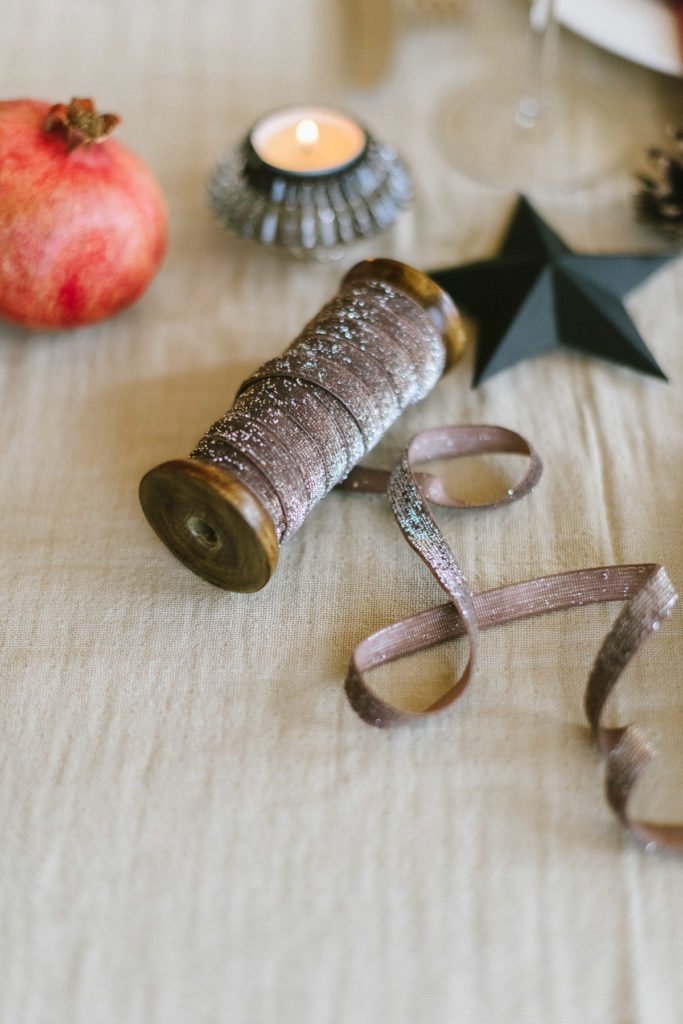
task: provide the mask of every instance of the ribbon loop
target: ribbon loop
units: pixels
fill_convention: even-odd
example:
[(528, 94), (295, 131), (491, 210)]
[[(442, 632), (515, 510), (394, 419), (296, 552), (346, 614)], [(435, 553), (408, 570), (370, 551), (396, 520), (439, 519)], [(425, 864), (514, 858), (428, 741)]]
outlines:
[[(625, 826), (642, 844), (683, 851), (683, 826), (635, 820), (627, 808), (635, 784), (655, 754), (638, 729), (631, 725), (610, 729), (601, 722), (607, 699), (635, 652), (672, 610), (678, 597), (663, 567), (652, 564), (598, 567), (534, 579), (475, 594), (469, 590), (465, 577), (426, 503), (436, 493), (449, 499), (438, 503), (455, 507), (496, 507), (527, 495), (542, 474), (541, 460), (530, 445), (519, 435), (498, 427), (446, 427), (422, 432), (414, 437), (389, 477), (388, 494), (394, 516), (406, 540), (427, 565), (449, 597), (449, 602), (393, 623), (360, 642), (353, 654), (344, 687), (351, 705), (363, 720), (376, 727), (399, 726), (445, 709), (459, 697), (471, 677), (479, 632), (505, 623), (580, 605), (618, 601), (626, 602), (597, 655), (587, 683), (584, 705), (597, 747), (607, 756), (606, 791), (607, 801)], [(373, 692), (364, 676), (374, 668), (465, 635), (471, 651), (465, 670), (453, 687), (420, 713), (402, 710)], [(438, 477), (415, 475), (413, 462), (445, 457), (495, 452), (526, 454), (531, 461), (525, 477), (504, 499), (477, 506), (450, 497)], [(377, 471), (361, 470), (349, 488), (377, 490)]]

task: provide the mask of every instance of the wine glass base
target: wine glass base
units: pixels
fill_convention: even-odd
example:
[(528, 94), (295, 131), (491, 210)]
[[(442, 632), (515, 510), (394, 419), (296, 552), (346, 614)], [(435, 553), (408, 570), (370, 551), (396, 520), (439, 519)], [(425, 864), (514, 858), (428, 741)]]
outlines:
[(624, 160), (629, 140), (624, 120), (605, 97), (579, 82), (560, 81), (545, 101), (537, 117), (534, 98), (520, 98), (519, 82), (496, 78), (482, 81), (467, 91), (446, 98), (438, 110), (437, 135), (444, 153), (454, 167), (468, 177), (485, 184), (507, 190), (561, 193), (589, 185), (617, 169)]

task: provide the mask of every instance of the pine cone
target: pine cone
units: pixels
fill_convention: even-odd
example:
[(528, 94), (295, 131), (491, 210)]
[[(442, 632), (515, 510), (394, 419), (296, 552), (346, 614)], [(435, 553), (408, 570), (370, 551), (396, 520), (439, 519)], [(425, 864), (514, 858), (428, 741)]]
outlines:
[(668, 150), (656, 147), (647, 151), (652, 170), (650, 174), (639, 174), (638, 178), (642, 187), (635, 197), (636, 210), (640, 219), (652, 224), (662, 230), (670, 237), (683, 237), (683, 128), (671, 132), (672, 144)]

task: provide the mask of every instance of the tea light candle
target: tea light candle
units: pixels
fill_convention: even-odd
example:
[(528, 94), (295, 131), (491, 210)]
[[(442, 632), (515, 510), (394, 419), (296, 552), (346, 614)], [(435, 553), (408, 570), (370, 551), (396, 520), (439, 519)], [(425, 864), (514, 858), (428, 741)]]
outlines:
[(365, 153), (368, 141), (366, 132), (358, 123), (346, 115), (329, 108), (296, 106), (273, 112), (263, 117), (251, 131), (250, 142), (259, 159), (274, 169), (285, 174), (320, 176), (337, 173), (352, 164)]

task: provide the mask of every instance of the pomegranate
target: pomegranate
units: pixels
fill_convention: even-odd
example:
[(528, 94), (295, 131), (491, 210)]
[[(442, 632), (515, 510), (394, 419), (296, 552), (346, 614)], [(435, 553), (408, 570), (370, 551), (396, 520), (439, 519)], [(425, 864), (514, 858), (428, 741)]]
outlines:
[(24, 99), (0, 102), (0, 317), (29, 328), (56, 329), (87, 324), (113, 315), (139, 297), (158, 268), (166, 247), (166, 208), (160, 189), (150, 170), (134, 153), (109, 136), (120, 120), (116, 115), (98, 113), (90, 99), (73, 99), (69, 106)]

